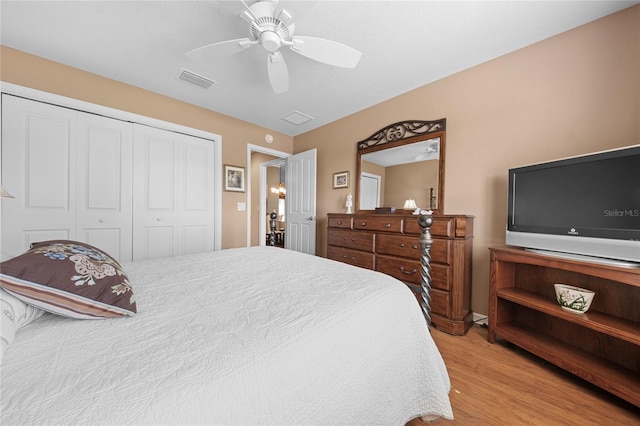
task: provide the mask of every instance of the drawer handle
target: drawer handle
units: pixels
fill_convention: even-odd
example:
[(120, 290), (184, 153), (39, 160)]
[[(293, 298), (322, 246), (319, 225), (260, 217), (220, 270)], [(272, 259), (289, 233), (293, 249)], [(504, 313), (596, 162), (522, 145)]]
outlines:
[(336, 222), (338, 223), (336, 224), (341, 225), (342, 223), (342, 221), (340, 220)]
[(366, 226), (366, 222), (361, 222), (360, 226)]
[(384, 225), (386, 228), (390, 228), (392, 226), (390, 225), (392, 224), (388, 223)]
[(404, 242), (403, 244), (402, 242), (400, 245), (401, 248), (404, 248), (405, 246)]
[(399, 266), (401, 267), (399, 268), (401, 272), (407, 275), (415, 274), (417, 271), (416, 269), (410, 270), (412, 271), (405, 270), (403, 266)]
[(413, 245), (412, 248), (414, 249), (418, 249), (418, 246), (417, 245)]
[(357, 241), (356, 240), (355, 236), (354, 238), (351, 238), (352, 243), (353, 242)]

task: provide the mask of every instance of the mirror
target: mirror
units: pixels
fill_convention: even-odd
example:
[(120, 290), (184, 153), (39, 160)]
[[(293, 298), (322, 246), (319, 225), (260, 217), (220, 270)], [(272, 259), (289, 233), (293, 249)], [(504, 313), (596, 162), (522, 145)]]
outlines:
[(394, 207), (397, 213), (412, 213), (414, 208), (409, 205), (404, 209), (406, 200), (414, 200), (417, 208), (443, 212), (446, 118), (434, 121), (421, 121), (417, 120), (395, 123), (378, 131), (368, 138), (357, 143), (357, 156), (355, 190), (355, 206), (358, 211), (370, 211), (380, 207)]

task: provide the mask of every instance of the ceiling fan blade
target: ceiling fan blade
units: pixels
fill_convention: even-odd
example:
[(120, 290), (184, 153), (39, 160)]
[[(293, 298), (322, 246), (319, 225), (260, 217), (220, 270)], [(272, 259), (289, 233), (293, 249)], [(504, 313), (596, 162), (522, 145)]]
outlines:
[(361, 52), (353, 48), (337, 42), (321, 38), (305, 36), (295, 36), (292, 40), (291, 50), (316, 61), (335, 66), (347, 68), (354, 68), (358, 63), (361, 56)]
[(278, 94), (288, 91), (289, 87), (289, 75), (286, 63), (283, 56), (279, 51), (270, 53), (267, 57), (267, 69), (270, 83), (274, 92)]
[(256, 43), (247, 38), (242, 38), (240, 39), (228, 40), (207, 45), (194, 49), (186, 53), (186, 56), (192, 59), (202, 61), (212, 61), (217, 59), (223, 55), (230, 55), (244, 50), (252, 46)]

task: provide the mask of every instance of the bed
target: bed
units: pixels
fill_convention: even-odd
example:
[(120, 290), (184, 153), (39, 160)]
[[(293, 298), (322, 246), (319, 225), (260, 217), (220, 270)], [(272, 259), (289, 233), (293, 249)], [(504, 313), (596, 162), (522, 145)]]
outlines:
[[(450, 384), (446, 367), (430, 335), (424, 317), (410, 289), (390, 276), (318, 257), (273, 247), (250, 247), (121, 264), (130, 285), (129, 303), (135, 298), (135, 311), (97, 320), (86, 320), (45, 312), (27, 303), (28, 312), (20, 315), (30, 323), (19, 328), (3, 356), (1, 367), (1, 423), (5, 425), (194, 424), (294, 424), (298, 425), (359, 424), (402, 425), (415, 417), (453, 419), (449, 398)], [(2, 269), (3, 295), (17, 296), (7, 277)]]

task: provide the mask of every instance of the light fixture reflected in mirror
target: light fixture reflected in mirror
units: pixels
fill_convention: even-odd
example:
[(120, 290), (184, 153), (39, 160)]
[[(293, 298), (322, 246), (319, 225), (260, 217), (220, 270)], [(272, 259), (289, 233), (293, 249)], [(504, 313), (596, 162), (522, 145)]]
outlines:
[(278, 195), (278, 198), (283, 199), (285, 198), (286, 194), (286, 189), (284, 183), (280, 182), (277, 187), (272, 187), (271, 189), (271, 193)]

